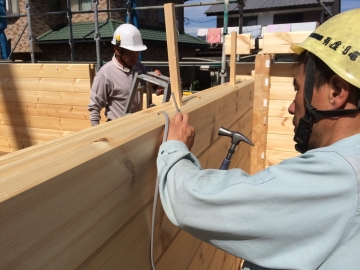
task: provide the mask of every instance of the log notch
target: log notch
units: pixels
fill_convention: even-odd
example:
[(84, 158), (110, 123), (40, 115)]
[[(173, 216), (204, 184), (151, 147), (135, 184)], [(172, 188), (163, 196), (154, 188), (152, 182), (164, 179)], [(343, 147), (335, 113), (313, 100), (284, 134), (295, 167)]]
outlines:
[(255, 61), (255, 79), (254, 104), (253, 127), (253, 136), (252, 138), (255, 145), (251, 157), (251, 173), (253, 174), (265, 168), (265, 161), (267, 138), (268, 116), (268, 108), (270, 92), (270, 76), (271, 56), (267, 54), (268, 55), (257, 54)]

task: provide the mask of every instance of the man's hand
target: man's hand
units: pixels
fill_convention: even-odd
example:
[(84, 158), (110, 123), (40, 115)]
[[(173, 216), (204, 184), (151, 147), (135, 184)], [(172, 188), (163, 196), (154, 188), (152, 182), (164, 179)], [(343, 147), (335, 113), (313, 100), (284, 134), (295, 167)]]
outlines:
[(189, 124), (189, 120), (190, 120), (189, 114), (178, 112), (177, 112), (175, 116), (170, 122), (167, 140), (177, 140), (182, 142), (185, 143), (189, 150), (192, 148), (195, 136), (195, 129)]

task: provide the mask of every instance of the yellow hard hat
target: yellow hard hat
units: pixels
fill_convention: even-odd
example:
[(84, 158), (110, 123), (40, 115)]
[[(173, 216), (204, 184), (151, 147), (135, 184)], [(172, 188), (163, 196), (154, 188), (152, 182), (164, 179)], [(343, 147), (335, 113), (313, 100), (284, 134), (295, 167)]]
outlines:
[(360, 8), (356, 8), (336, 15), (325, 22), (316, 29), (303, 43), (291, 46), (291, 49), (297, 54), (299, 54), (305, 50), (309, 51), (318, 57), (330, 67), (334, 72), (347, 81), (360, 89)]

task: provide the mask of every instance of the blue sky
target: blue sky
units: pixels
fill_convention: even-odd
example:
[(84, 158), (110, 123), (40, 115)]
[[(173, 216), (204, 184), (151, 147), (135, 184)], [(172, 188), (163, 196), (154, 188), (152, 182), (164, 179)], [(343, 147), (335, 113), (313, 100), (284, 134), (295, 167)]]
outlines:
[[(189, 7), (185, 8), (185, 15), (183, 15), (189, 19), (185, 21), (189, 23), (185, 25), (185, 32), (192, 35), (196, 36), (198, 28), (212, 28), (216, 27), (215, 17), (208, 17), (203, 13), (211, 6), (200, 6), (198, 7)], [(343, 11), (355, 8), (360, 8), (360, 0), (341, 0), (341, 11)], [(204, 2), (215, 2), (215, 0), (190, 0), (184, 3), (188, 4)]]

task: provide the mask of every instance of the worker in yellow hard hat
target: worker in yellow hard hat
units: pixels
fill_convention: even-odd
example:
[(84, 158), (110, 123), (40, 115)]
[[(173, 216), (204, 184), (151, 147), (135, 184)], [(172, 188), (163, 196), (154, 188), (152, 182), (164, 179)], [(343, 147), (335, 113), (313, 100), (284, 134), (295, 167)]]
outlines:
[(328, 20), (316, 29), (303, 43), (292, 46), (292, 50), (299, 55), (299, 64), (294, 80), (295, 98), (288, 110), (294, 117), (296, 149), (302, 153), (297, 157), (285, 160), (279, 164), (271, 166), (254, 175), (249, 175), (240, 169), (224, 170), (202, 170), (198, 159), (190, 152), (194, 139), (195, 130), (189, 123), (189, 114), (177, 113), (170, 123), (167, 141), (161, 145), (157, 160), (160, 197), (165, 212), (173, 223), (193, 235), (223, 250), (246, 260), (243, 269), (314, 269), (323, 270), (336, 269), (357, 270), (360, 265), (360, 86), (360, 9), (354, 9), (337, 15)]

